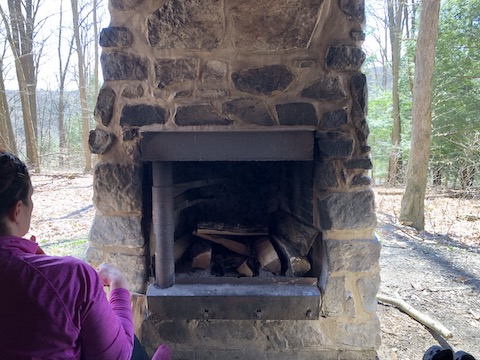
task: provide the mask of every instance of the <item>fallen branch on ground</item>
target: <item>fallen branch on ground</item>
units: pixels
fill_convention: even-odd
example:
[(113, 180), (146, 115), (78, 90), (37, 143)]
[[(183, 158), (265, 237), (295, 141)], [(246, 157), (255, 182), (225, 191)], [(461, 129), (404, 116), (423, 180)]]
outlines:
[(379, 294), (377, 296), (377, 300), (381, 302), (389, 304), (394, 306), (401, 310), (414, 319), (425, 326), (439, 334), (445, 338), (449, 338), (453, 337), (453, 333), (440, 323), (438, 321), (434, 320), (427, 315), (422, 313), (415, 309), (405, 301), (399, 298), (395, 297), (391, 297)]

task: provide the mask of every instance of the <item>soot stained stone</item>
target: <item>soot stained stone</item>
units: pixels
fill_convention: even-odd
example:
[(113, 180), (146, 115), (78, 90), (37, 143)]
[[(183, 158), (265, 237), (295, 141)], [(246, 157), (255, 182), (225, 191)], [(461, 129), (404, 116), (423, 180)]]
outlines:
[(242, 71), (232, 73), (231, 76), (235, 86), (238, 90), (253, 94), (264, 95), (269, 95), (276, 91), (284, 91), (291, 83), (294, 80), (295, 76), (285, 65), (269, 65), (262, 67), (249, 69)]
[(160, 49), (214, 49), (218, 47), (224, 35), (223, 16), (223, 7), (218, 0), (172, 0), (167, 2), (160, 8), (149, 16), (147, 21), (148, 35), (148, 39), (151, 46)]
[(362, 49), (352, 46), (347, 46), (338, 46), (329, 48), (326, 59), (326, 66), (327, 70), (352, 71), (358, 71), (362, 65), (365, 60), (366, 56)]
[(89, 141), (88, 139), (89, 147), (91, 153), (96, 154), (103, 154), (109, 151), (112, 146), (116, 140), (116, 136), (113, 134), (101, 129), (90, 130), (89, 137)]
[(230, 125), (232, 121), (221, 116), (214, 110), (212, 106), (208, 105), (196, 105), (192, 106), (187, 106), (179, 107), (176, 114), (175, 119), (175, 123), (180, 126), (210, 125)]
[(193, 80), (197, 79), (198, 75), (198, 60), (190, 59), (179, 59), (175, 60), (169, 59), (160, 59), (155, 62), (155, 73), (157, 85), (158, 88), (163, 88), (174, 83), (179, 83)]
[(343, 109), (339, 110), (325, 113), (322, 119), (322, 125), (324, 129), (336, 128), (340, 127), (346, 124), (348, 120), (348, 116), (346, 111)]
[(289, 103), (289, 104), (276, 105), (276, 110), (278, 115), (279, 123), (282, 125), (311, 125), (316, 126), (318, 122), (315, 109), (313, 105), (309, 103)]
[(318, 81), (306, 88), (301, 92), (301, 96), (307, 98), (317, 100), (326, 100), (331, 101), (345, 99), (346, 95), (342, 85), (337, 77), (332, 77), (324, 76)]
[(274, 121), (267, 108), (264, 102), (259, 100), (253, 99), (237, 99), (223, 104), (223, 111), (227, 113), (235, 115), (245, 123), (249, 124), (253, 124), (267, 126), (274, 125)]
[(365, 20), (365, 0), (340, 0), (340, 7), (342, 11), (353, 18), (361, 24), (364, 24)]
[(114, 90), (109, 87), (105, 87), (101, 89), (97, 98), (97, 103), (95, 108), (94, 115), (100, 117), (101, 121), (104, 126), (108, 126), (110, 124), (113, 114), (113, 109), (115, 102), (116, 98), (116, 94)]
[(111, 53), (102, 53), (101, 58), (102, 70), (105, 81), (122, 80), (146, 80), (148, 76), (148, 60), (132, 54), (117, 52), (113, 52)]
[(140, 126), (154, 124), (164, 124), (166, 119), (166, 110), (161, 107), (157, 106), (147, 105), (126, 105), (122, 110), (120, 121), (120, 126)]
[(132, 34), (127, 28), (123, 27), (110, 27), (102, 29), (99, 38), (99, 45), (103, 47), (115, 47), (130, 46), (132, 43)]

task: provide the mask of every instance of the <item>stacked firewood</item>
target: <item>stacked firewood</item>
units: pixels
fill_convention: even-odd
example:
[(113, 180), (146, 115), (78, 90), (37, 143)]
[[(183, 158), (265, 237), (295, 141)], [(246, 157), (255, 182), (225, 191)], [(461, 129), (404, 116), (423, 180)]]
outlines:
[(233, 225), (224, 223), (212, 222), (202, 222), (197, 224), (197, 228), (193, 233), (182, 237), (175, 241), (175, 262), (179, 261), (188, 262), (191, 269), (210, 270), (211, 274), (217, 276), (239, 276), (252, 277), (261, 274), (281, 275), (297, 277), (302, 276), (310, 270), (311, 266), (307, 255), (317, 235), (315, 230), (292, 221), (290, 217), (285, 217), (277, 227), (277, 234), (270, 234), (266, 226), (260, 225), (251, 226), (238, 224)]

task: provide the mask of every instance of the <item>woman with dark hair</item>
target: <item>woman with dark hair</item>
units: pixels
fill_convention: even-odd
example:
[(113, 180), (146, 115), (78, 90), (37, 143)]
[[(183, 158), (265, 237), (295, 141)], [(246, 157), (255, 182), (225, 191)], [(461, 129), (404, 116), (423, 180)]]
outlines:
[[(28, 232), (33, 208), (32, 196), (33, 190), (29, 174), (26, 165), (11, 153), (0, 151), (0, 359), (63, 359), (103, 359), (107, 360), (122, 359), (149, 359), (134, 336), (128, 281), (118, 268), (110, 264), (103, 264), (96, 270), (86, 263), (72, 257), (56, 257), (45, 255), (33, 238), (27, 239), (21, 238)], [(171, 353), (167, 346), (161, 346), (155, 355), (155, 359), (168, 359)], [(107, 299), (103, 286), (110, 286), (110, 300)]]

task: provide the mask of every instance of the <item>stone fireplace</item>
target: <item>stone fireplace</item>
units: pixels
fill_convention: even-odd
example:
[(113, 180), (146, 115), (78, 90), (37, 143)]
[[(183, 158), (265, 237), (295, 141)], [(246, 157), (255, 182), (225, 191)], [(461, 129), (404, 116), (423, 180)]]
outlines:
[(110, 0), (111, 25), (101, 31), (103, 83), (95, 109), (96, 128), (90, 132), (90, 150), (99, 157), (94, 172), (94, 202), (96, 213), (91, 230), (87, 259), (93, 266), (105, 261), (116, 263), (128, 276), (134, 292), (145, 295), (146, 310), (141, 322), (141, 341), (150, 353), (162, 342), (172, 346), (174, 359), (374, 359), (379, 342), (379, 324), (376, 314), (376, 295), (380, 282), (378, 261), (381, 248), (374, 234), (376, 220), (370, 179), (367, 174), (372, 165), (369, 157), (367, 116), (367, 83), (360, 69), (365, 57), (362, 48), (365, 3), (361, 0), (171, 0)]

